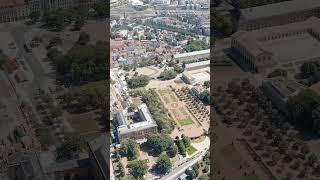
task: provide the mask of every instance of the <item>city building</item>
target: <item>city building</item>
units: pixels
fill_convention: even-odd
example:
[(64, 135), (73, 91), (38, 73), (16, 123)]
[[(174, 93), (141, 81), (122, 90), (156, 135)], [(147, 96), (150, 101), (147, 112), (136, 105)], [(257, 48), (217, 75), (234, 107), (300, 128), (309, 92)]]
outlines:
[(28, 18), (31, 12), (41, 12), (41, 13), (52, 10), (61, 8), (64, 9), (71, 8), (76, 6), (80, 6), (88, 8), (92, 7), (95, 3), (99, 1), (100, 0), (1, 0), (0, 3), (0, 23), (16, 21)]
[(312, 17), (304, 21), (284, 25), (271, 27), (270, 27), (253, 31), (239, 31), (232, 35), (231, 46), (232, 51), (240, 65), (244, 68), (250, 71), (255, 72), (263, 71), (267, 68), (277, 65), (282, 65), (297, 62), (301, 63), (307, 61), (320, 59), (320, 18)]
[(193, 63), (185, 64), (185, 70), (190, 70), (188, 71), (193, 70), (194, 70), (203, 68), (211, 66), (210, 65), (210, 60), (206, 60), (208, 61), (202, 61)]
[(305, 20), (313, 16), (320, 17), (320, 0), (291, 0), (289, 1), (285, 1), (283, 2), (270, 4), (262, 6), (253, 7), (240, 10), (239, 30), (254, 30), (268, 27), (281, 25)]
[(138, 110), (137, 111), (124, 114), (123, 112), (118, 112), (114, 114), (114, 119), (118, 121), (119, 126), (117, 128), (117, 132), (119, 141), (123, 140), (128, 138), (138, 140), (146, 138), (147, 135), (157, 133), (157, 125), (155, 121), (153, 119), (146, 105), (147, 104), (142, 104), (138, 106)]
[(179, 62), (186, 62), (196, 60), (203, 58), (209, 58), (210, 56), (210, 49), (205, 50), (191, 52), (178, 54), (175, 54), (173, 58), (175, 58), (173, 59)]
[(287, 107), (287, 102), (290, 97), (295, 95), (299, 93), (301, 90), (305, 88), (302, 84), (298, 83), (293, 80), (288, 80), (284, 78), (280, 77), (276, 77), (278, 78), (273, 78), (265, 80), (262, 84), (261, 87), (264, 93), (278, 109), (280, 111), (285, 114), (289, 113), (288, 112)]

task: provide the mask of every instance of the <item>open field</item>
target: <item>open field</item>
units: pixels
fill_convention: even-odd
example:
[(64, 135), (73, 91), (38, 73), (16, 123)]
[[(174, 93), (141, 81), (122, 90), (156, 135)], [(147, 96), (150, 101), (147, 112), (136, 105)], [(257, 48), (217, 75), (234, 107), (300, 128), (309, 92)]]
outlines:
[(243, 180), (259, 180), (259, 177), (255, 175), (250, 175), (248, 176), (243, 178)]
[(224, 159), (229, 162), (230, 165), (234, 168), (240, 168), (238, 167), (242, 165), (243, 160), (240, 153), (238, 151), (235, 147), (234, 145), (230, 144), (225, 146), (220, 150), (221, 152), (221, 156), (222, 154), (225, 158)]

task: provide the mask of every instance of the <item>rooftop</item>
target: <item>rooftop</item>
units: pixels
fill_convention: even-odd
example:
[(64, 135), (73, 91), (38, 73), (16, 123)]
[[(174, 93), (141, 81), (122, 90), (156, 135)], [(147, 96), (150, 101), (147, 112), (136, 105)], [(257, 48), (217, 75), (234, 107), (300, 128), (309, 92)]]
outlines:
[(268, 17), (277, 16), (285, 14), (289, 14), (295, 12), (319, 8), (320, 6), (320, 1), (318, 0), (293, 0), (289, 1), (285, 1), (283, 2), (270, 4), (262, 6), (253, 7), (251, 8), (241, 9), (241, 13), (244, 19), (246, 20), (250, 20), (263, 18)]
[(204, 50), (191, 52), (179, 54), (175, 54), (174, 57), (175, 58), (181, 58), (193, 56), (206, 54), (210, 54), (210, 49), (206, 49), (208, 50)]
[(15, 6), (22, 5), (24, 4), (24, 0), (1, 0), (0, 3), (0, 8), (14, 7)]
[[(144, 103), (139, 106), (138, 107), (138, 112), (129, 114), (123, 114), (123, 112), (119, 112), (114, 115), (114, 116), (117, 120), (119, 123), (119, 125), (117, 129), (119, 134), (125, 134), (134, 131), (136, 131), (148, 128), (157, 126), (157, 125), (153, 119), (146, 105)], [(136, 114), (137, 113), (139, 114), (139, 121), (133, 121), (129, 119), (132, 114)]]

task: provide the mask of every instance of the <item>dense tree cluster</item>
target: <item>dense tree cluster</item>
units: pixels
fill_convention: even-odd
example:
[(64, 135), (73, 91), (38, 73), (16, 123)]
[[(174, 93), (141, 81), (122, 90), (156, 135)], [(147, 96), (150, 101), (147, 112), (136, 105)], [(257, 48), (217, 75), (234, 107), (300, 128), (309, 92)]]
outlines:
[(170, 136), (168, 134), (160, 133), (159, 134), (155, 134), (149, 135), (147, 138), (147, 143), (146, 141), (145, 145), (153, 149), (153, 153), (154, 152), (158, 154), (159, 154), (162, 152), (167, 151), (170, 156), (173, 157), (176, 155), (177, 151), (176, 146), (174, 146), (174, 143)]
[(158, 130), (161, 132), (166, 133), (170, 133), (174, 128), (174, 122), (173, 120), (169, 118), (167, 110), (165, 108), (156, 92), (154, 90), (150, 89), (151, 90), (139, 90), (131, 91), (131, 95), (136, 96), (140, 96), (142, 97), (142, 101), (146, 103), (152, 116), (156, 122), (158, 126)]
[(134, 88), (145, 87), (147, 84), (148, 86), (149, 80), (150, 82), (150, 77), (145, 75), (138, 75), (134, 76), (130, 79), (127, 80), (128, 85), (130, 88)]
[(124, 156), (128, 157), (129, 160), (133, 160), (137, 158), (138, 157), (140, 148), (138, 143), (134, 140), (130, 139), (126, 139), (121, 141), (120, 153), (123, 157)]
[(186, 51), (189, 52), (204, 50), (208, 49), (211, 47), (205, 42), (207, 41), (188, 41), (188, 43), (186, 47), (185, 48)]
[(298, 94), (295, 96), (291, 97), (288, 101), (288, 106), (290, 118), (292, 122), (307, 130), (308, 131), (313, 130), (315, 133), (320, 134), (320, 96), (316, 92), (306, 89), (308, 90), (303, 90)]
[(89, 81), (93, 81), (104, 80), (107, 69), (106, 66), (106, 60), (107, 56), (106, 47), (106, 42), (99, 41), (94, 45), (77, 45), (72, 48), (64, 55), (61, 52), (54, 48), (49, 49), (47, 53), (47, 57), (55, 64), (57, 71), (61, 76), (60, 80), (65, 84), (77, 84)]
[(269, 74), (268, 73), (268, 78), (279, 77), (287, 77), (287, 73), (288, 74), (286, 70), (282, 69), (276, 69), (273, 71)]
[(174, 79), (177, 75), (177, 73), (173, 70), (164, 70), (164, 71), (160, 73), (159, 79), (164, 80), (169, 80)]
[(305, 62), (302, 64), (300, 69), (302, 77), (307, 78), (315, 74), (315, 73), (320, 71), (320, 61), (308, 61), (310, 62)]
[(210, 92), (207, 90), (202, 91), (199, 95), (199, 98), (205, 105), (209, 105), (210, 101)]
[(164, 152), (162, 153), (161, 153), (157, 161), (157, 164), (155, 165), (155, 169), (157, 173), (161, 174), (165, 174), (171, 169), (172, 165), (172, 164), (168, 155), (166, 155), (168, 154)]
[(136, 179), (143, 179), (144, 175), (147, 174), (148, 170), (148, 168), (147, 161), (145, 160), (136, 160), (128, 162), (128, 167), (130, 170), (130, 174), (132, 174), (132, 176)]

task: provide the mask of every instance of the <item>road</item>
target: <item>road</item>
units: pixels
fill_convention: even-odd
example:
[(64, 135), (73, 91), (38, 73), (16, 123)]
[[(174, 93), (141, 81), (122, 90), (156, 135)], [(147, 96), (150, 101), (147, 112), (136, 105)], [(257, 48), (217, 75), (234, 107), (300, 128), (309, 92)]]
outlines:
[(176, 168), (168, 174), (160, 178), (160, 180), (172, 180), (176, 179), (182, 174), (190, 167), (199, 161), (201, 161), (205, 154), (205, 152), (200, 152), (192, 158), (190, 159), (186, 162), (182, 164)]
[(184, 173), (186, 169), (187, 169), (199, 161), (203, 160), (202, 159), (205, 155), (210, 146), (210, 138), (208, 137), (206, 137), (204, 141), (199, 143), (193, 143), (192, 146), (194, 146), (199, 152), (190, 159), (184, 158), (186, 159), (181, 160), (178, 164), (174, 165), (172, 169), (173, 169), (170, 173), (162, 177), (161, 176), (161, 180), (170, 180), (177, 179), (180, 175)]
[(32, 54), (34, 53), (27, 53), (24, 48), (24, 44), (26, 43), (25, 37), (24, 37), (26, 30), (24, 27), (16, 27), (11, 30), (11, 33), (18, 49), (18, 54), (23, 56), (26, 61), (32, 70), (32, 71), (34, 75), (30, 85), (27, 88), (29, 97), (32, 97), (38, 88), (43, 88), (47, 78), (43, 69), (40, 63), (37, 58)]
[[(47, 75), (43, 69), (42, 65), (40, 63), (38, 58), (34, 56), (34, 55), (31, 51), (31, 53), (26, 52), (24, 48), (24, 44), (26, 44), (25, 34), (27, 30), (27, 27), (19, 25), (18, 25), (11, 28), (10, 29), (11, 34), (16, 44), (17, 50), (17, 54), (22, 57), (29, 66), (31, 71), (32, 71), (33, 76), (33, 78), (29, 80), (31, 81), (24, 84), (22, 84), (17, 87), (17, 91), (21, 99), (22, 99), (29, 103), (32, 107), (34, 113), (39, 121), (39, 123), (42, 123), (41, 118), (41, 116), (35, 108), (37, 104), (39, 104), (34, 97), (36, 96), (39, 91), (39, 88), (46, 90), (48, 87), (49, 76)], [(60, 141), (55, 135), (53, 131), (50, 131), (50, 135), (51, 135), (55, 145), (57, 146), (61, 143)]]

